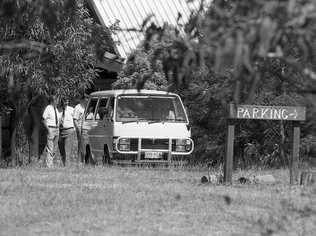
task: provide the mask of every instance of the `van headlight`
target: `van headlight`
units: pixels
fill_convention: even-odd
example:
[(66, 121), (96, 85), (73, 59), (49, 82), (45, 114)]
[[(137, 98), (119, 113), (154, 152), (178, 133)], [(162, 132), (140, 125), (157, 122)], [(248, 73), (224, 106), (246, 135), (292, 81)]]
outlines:
[(192, 141), (189, 139), (176, 139), (175, 142), (175, 149), (173, 149), (177, 152), (189, 152), (192, 148)]
[(116, 146), (118, 139), (118, 137), (113, 137), (112, 145), (113, 151), (117, 151), (117, 147)]
[(130, 139), (128, 138), (121, 138), (120, 140), (119, 138), (118, 149), (121, 151), (130, 151)]

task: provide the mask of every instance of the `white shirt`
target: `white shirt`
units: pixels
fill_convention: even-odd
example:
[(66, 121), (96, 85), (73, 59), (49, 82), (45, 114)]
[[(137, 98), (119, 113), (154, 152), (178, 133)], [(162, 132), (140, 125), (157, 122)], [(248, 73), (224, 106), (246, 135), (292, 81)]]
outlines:
[[(47, 125), (50, 126), (59, 127), (61, 116), (61, 111), (60, 113), (56, 107), (55, 109), (53, 105), (47, 105), (45, 109), (42, 116), (44, 120), (45, 120)], [(57, 123), (55, 118), (57, 115)]]
[(63, 112), (62, 110), (61, 112), (62, 116), (61, 117), (62, 124), (63, 128), (73, 128), (74, 126), (73, 118), (74, 112), (74, 108), (70, 106), (66, 106), (64, 113)]
[(76, 105), (73, 112), (73, 119), (77, 120), (77, 122), (79, 123), (80, 127), (83, 121), (84, 111), (85, 110), (84, 105), (83, 107), (80, 103)]

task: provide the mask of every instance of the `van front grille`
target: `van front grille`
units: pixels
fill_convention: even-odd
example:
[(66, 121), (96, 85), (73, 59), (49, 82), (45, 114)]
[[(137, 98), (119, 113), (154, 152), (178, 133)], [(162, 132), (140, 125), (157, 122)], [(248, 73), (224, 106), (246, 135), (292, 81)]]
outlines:
[(130, 150), (133, 151), (138, 151), (138, 139), (132, 138), (130, 141)]
[(169, 139), (142, 139), (141, 142), (142, 149), (164, 149), (168, 150), (169, 146)]

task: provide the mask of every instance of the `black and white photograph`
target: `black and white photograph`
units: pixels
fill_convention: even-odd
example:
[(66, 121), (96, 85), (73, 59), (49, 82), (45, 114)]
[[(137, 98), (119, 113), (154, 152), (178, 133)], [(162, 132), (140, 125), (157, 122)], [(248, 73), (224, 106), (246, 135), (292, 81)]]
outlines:
[(0, 0), (0, 236), (66, 236), (71, 235), (138, 236), (316, 236), (316, 0)]

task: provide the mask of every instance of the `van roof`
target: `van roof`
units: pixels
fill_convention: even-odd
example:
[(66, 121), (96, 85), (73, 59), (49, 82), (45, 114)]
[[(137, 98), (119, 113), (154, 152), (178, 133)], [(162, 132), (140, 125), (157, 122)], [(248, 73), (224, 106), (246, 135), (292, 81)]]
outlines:
[(163, 95), (178, 95), (170, 92), (153, 90), (149, 90), (141, 89), (143, 90), (131, 89), (118, 89), (116, 90), (106, 90), (94, 92), (89, 95), (92, 96), (103, 96), (108, 95), (117, 96), (123, 94), (146, 94)]

